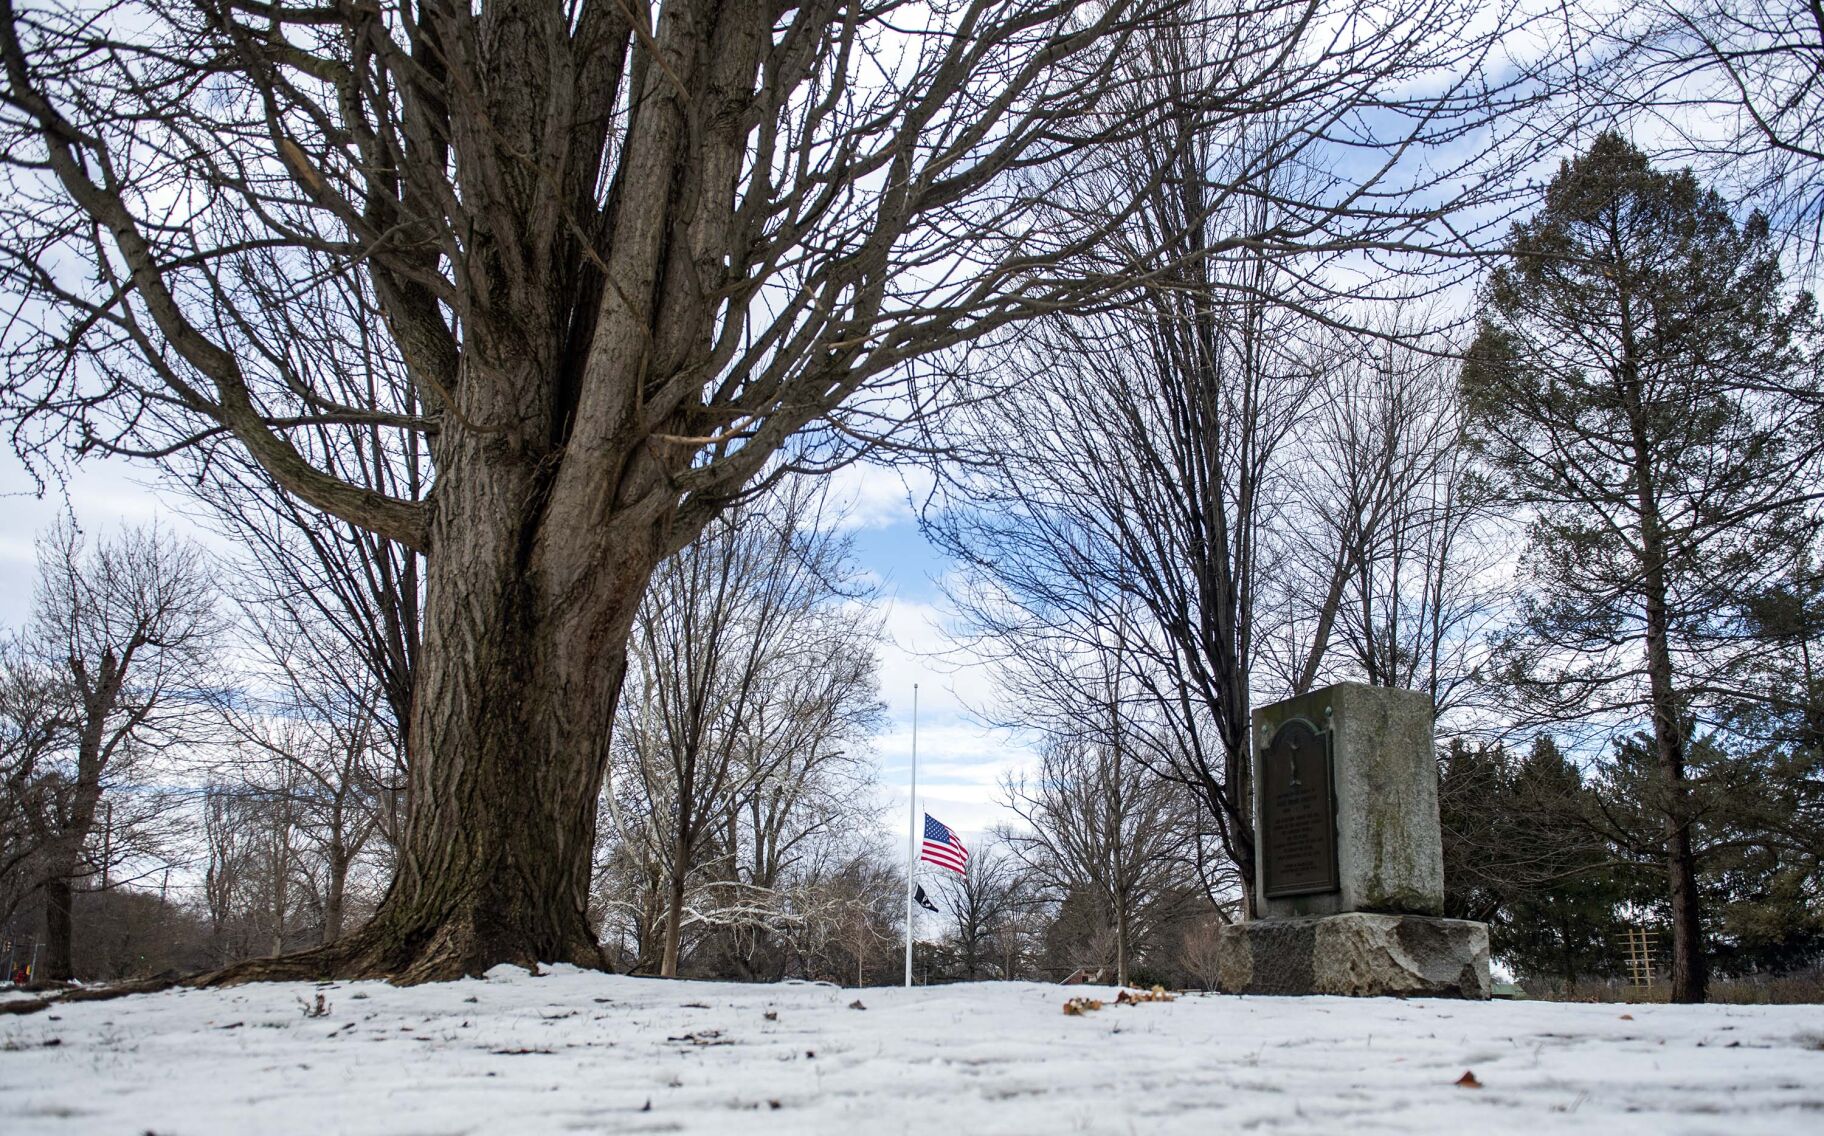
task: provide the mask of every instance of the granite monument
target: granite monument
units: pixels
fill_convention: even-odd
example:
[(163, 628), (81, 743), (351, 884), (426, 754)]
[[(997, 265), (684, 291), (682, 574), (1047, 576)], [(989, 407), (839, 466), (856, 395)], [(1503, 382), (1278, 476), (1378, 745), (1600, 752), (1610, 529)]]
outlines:
[(1259, 709), (1253, 714), (1255, 874), (1253, 918), (1222, 929), (1218, 945), (1219, 985), (1235, 993), (1489, 997), (1488, 927), (1481, 923), (1443, 918), (1443, 864), (1430, 698), (1419, 692), (1343, 683)]

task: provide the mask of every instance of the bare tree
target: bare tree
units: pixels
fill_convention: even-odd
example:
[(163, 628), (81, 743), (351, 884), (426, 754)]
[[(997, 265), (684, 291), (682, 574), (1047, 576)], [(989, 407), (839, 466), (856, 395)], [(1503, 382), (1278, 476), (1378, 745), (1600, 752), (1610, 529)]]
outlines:
[(349, 880), (359, 858), (387, 827), (393, 756), (380, 723), (386, 713), (380, 692), (370, 687), (365, 698), (345, 703), (337, 686), (325, 683), (311, 687), (301, 685), (258, 700), (245, 694), (228, 713), (229, 725), (239, 743), (232, 761), (244, 791), (258, 796), (283, 814), (282, 826), (302, 843), (298, 861), (320, 917), (320, 942), (331, 943), (343, 936)]
[[(1201, 801), (1245, 892), (1253, 881), (1248, 738), (1258, 652), (1289, 604), (1270, 603), (1275, 582), (1296, 573), (1317, 576), (1310, 620), (1279, 640), (1291, 690), (1310, 685), (1318, 672), (1351, 583), (1388, 518), (1384, 493), (1339, 526), (1303, 525), (1316, 549), (1289, 547), (1275, 532), (1296, 526), (1296, 452), (1324, 407), (1325, 381), (1351, 337), (1388, 336), (1371, 316), (1377, 302), (1414, 301), (1462, 272), (1413, 257), (1404, 275), (1362, 273), (1362, 260), (1441, 247), (1430, 229), (1442, 214), (1501, 196), (1463, 193), (1420, 174), (1426, 205), (1415, 209), (1397, 159), (1377, 166), (1361, 190), (1378, 204), (1332, 210), (1315, 206), (1351, 180), (1302, 141), (1319, 106), (1352, 113), (1312, 91), (1248, 116), (1204, 118), (1191, 112), (1153, 124), (1120, 146), (1127, 159), (1094, 185), (1104, 196), (1138, 193), (1133, 216), (1100, 244), (1106, 255), (1142, 259), (1152, 270), (1119, 304), (1026, 323), (1004, 356), (976, 367), (977, 399), (938, 419), (932, 449), (965, 459), (951, 466), (929, 528), (972, 569), (959, 605), (990, 652), (1095, 655), (1113, 633), (1123, 636), (1123, 665), (1151, 709), (1133, 718), (1156, 736), (1133, 753)], [(1237, 29), (1217, 20), (1159, 37), (1152, 49), (1178, 64), (1135, 82), (1183, 106), (1219, 77)], [(1367, 66), (1381, 77), (1436, 61), (1371, 52), (1342, 66)], [(1317, 74), (1296, 72), (1272, 90), (1285, 95)], [(1387, 149), (1425, 148), (1426, 126)], [(1415, 33), (1401, 51), (1429, 42)], [(1076, 223), (1067, 205), (1056, 223)], [(1453, 252), (1474, 245), (1452, 236)]]
[(74, 721), (64, 680), (58, 669), (44, 664), (18, 636), (10, 636), (0, 644), (0, 783), (0, 925), (9, 924), (18, 908), (39, 895), (47, 866), (47, 819), (60, 812), (55, 798), (67, 784), (57, 772), (71, 742)]
[(214, 956), (221, 963), (263, 956), (277, 956), (305, 937), (311, 915), (307, 865), (308, 845), (298, 825), (299, 803), (289, 784), (220, 781), (205, 789), (203, 831), (207, 853), (204, 886)]
[(1008, 833), (1007, 846), (1057, 901), (1076, 893), (1093, 896), (1110, 937), (1117, 982), (1126, 984), (1140, 944), (1147, 942), (1158, 925), (1198, 888), (1197, 824), (1186, 798), (1174, 784), (1155, 775), (1125, 751), (1120, 739), (1094, 740), (1065, 736), (1049, 740), (1033, 777), (1011, 777), (1006, 785), (1007, 803), (1028, 827)]
[(1487, 635), (1502, 607), (1497, 571), (1505, 545), (1465, 443), (1454, 353), (1445, 337), (1424, 330), (1446, 320), (1435, 311), (1401, 319), (1378, 335), (1347, 334), (1333, 337), (1320, 397), (1301, 430), (1287, 476), (1288, 505), (1276, 517), (1270, 587), (1263, 590), (1263, 640), (1257, 654), (1272, 683), (1288, 693), (1307, 691), (1322, 679), (1346, 679), (1426, 691), (1439, 717), (1476, 696), (1484, 675)]
[(729, 923), (759, 915), (797, 845), (842, 815), (821, 808), (831, 779), (847, 771), (878, 711), (869, 619), (847, 602), (854, 571), (846, 544), (823, 509), (823, 493), (796, 480), (760, 501), (729, 512), (659, 571), (634, 628), (634, 671), (617, 729), (622, 755), (616, 774), (627, 800), (615, 827), (660, 867), (666, 890), (660, 914), (663, 944), (658, 973), (676, 976), (694, 877), (702, 877), (704, 905), (689, 915), (692, 922)]
[(890, 858), (875, 852), (854, 857), (822, 884), (826, 912), (817, 923), (817, 935), (807, 940), (807, 957), (822, 975), (846, 974), (845, 962), (853, 968), (857, 986), (866, 984), (870, 966), (893, 961), (903, 921), (903, 874)]
[[(947, 935), (954, 943), (962, 977), (973, 981), (993, 972), (997, 965), (1005, 962), (1000, 937), (1008, 933), (1018, 908), (1031, 902), (1020, 861), (997, 843), (983, 843), (972, 851), (963, 874), (941, 873), (934, 886), (935, 900), (943, 906)], [(1011, 965), (1000, 965), (999, 976), (1004, 979), (1014, 978)]]
[[(53, 779), (57, 788), (43, 798), (40, 815), (46, 935), (45, 975), (53, 979), (71, 979), (71, 896), (76, 884), (108, 868), (108, 856), (94, 860), (89, 844), (105, 814), (104, 793), (133, 767), (160, 750), (196, 736), (199, 709), (207, 695), (221, 627), (212, 577), (199, 549), (154, 529), (136, 529), (92, 546), (72, 525), (64, 524), (39, 541), (39, 573), (28, 645), (42, 667), (58, 669), (68, 726), (67, 743), (47, 768), (41, 754), (37, 777)], [(111, 827), (104, 824), (102, 834), (111, 843)]]

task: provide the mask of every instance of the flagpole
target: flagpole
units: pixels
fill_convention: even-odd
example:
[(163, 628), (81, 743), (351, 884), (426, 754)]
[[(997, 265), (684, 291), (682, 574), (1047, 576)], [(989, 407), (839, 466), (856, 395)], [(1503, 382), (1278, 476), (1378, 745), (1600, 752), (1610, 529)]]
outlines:
[(916, 682), (913, 689), (911, 773), (908, 801), (908, 839), (906, 901), (906, 934), (904, 984), (909, 989), (912, 984), (912, 970), (914, 915), (914, 882), (916, 866), (917, 800), (916, 796), (917, 768), (918, 686)]

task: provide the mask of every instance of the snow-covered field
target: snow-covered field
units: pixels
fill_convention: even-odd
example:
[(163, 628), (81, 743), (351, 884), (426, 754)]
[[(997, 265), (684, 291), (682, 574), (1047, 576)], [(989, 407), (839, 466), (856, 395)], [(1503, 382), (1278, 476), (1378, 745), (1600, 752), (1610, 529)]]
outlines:
[[(1029, 983), (856, 990), (813, 985), (747, 986), (613, 977), (558, 968), (541, 977), (502, 967), (486, 979), (400, 990), (380, 983), (257, 985), (222, 991), (178, 991), (66, 1006), (0, 1021), (0, 1134), (66, 1134), (609, 1133), (1086, 1133), (1369, 1132), (1783, 1133), (1824, 1131), (1824, 1007), (1687, 1007), (1187, 996), (1169, 1004), (1113, 1006), (1076, 1018), (1060, 1012), (1067, 995), (1107, 993)], [(1482, 1088), (1455, 1084), (1469, 1070)]]

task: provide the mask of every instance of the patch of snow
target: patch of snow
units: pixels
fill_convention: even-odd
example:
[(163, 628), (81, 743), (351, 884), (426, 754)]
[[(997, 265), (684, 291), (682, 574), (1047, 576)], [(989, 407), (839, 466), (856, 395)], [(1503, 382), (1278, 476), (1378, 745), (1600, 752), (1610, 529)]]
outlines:
[[(437, 1136), (470, 1133), (962, 1133), (969, 1134), (1298, 1132), (1727, 1133), (1795, 1133), (1824, 1118), (1824, 1018), (1814, 1006), (1660, 1006), (1199, 996), (1064, 1016), (1066, 997), (1113, 996), (1113, 990), (1020, 983), (853, 990), (799, 983), (764, 986), (634, 979), (549, 966), (536, 977), (519, 968), (495, 968), (486, 979), (404, 989), (380, 983), (264, 984), (217, 991), (177, 990), (0, 1019), (0, 1130), (11, 1136), (139, 1133)], [(1456, 1085), (1467, 1070), (1483, 1088)]]

